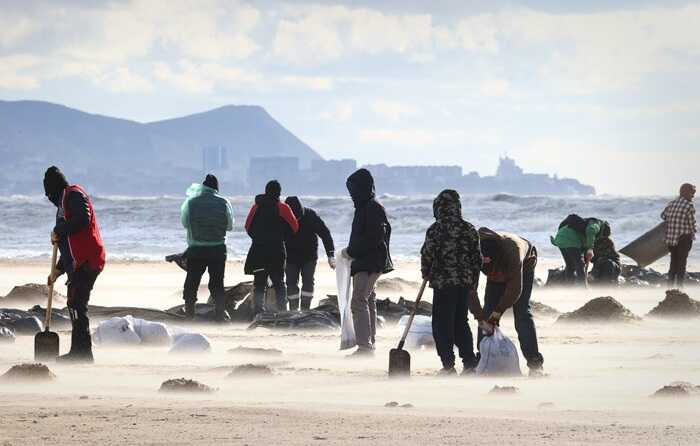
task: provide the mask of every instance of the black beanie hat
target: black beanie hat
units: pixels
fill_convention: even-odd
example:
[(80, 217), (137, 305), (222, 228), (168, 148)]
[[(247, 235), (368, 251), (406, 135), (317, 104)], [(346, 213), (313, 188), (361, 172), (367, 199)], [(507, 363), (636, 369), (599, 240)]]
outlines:
[(68, 183), (64, 175), (59, 168), (55, 166), (51, 166), (46, 170), (43, 181), (45, 195), (53, 202), (67, 186), (68, 188)]
[(280, 183), (276, 180), (272, 180), (267, 183), (267, 184), (265, 188), (265, 194), (274, 198), (279, 199), (279, 198), (281, 194), (281, 187)]
[(217, 191), (219, 190), (219, 185), (218, 180), (216, 176), (212, 174), (207, 174), (205, 179), (203, 183), (203, 185), (211, 188)]

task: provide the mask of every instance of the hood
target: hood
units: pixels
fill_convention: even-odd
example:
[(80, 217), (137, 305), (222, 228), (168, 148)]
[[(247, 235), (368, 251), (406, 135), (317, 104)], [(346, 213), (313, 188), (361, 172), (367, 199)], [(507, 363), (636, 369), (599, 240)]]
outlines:
[(291, 196), (286, 198), (285, 202), (292, 210), (298, 221), (304, 216), (305, 210), (299, 198), (295, 196)]
[(363, 168), (358, 170), (349, 176), (346, 182), (346, 186), (353, 201), (356, 205), (369, 201), (375, 197), (375, 191), (374, 180), (371, 174), (368, 170)]
[(486, 227), (481, 227), (478, 231), (482, 256), (492, 259), (491, 263), (484, 263), (482, 266), (482, 271), (487, 274), (499, 268), (501, 263), (503, 260), (502, 256), (500, 255), (501, 247), (500, 243), (503, 238), (500, 234)]
[(260, 194), (255, 197), (255, 204), (259, 207), (276, 206), (276, 205), (279, 201), (278, 199), (270, 196), (266, 194)]
[(61, 199), (63, 192), (68, 185), (68, 183), (64, 175), (59, 168), (55, 166), (51, 166), (46, 170), (43, 181), (44, 190), (46, 196), (55, 206), (60, 207)]
[(441, 220), (448, 219), (461, 218), (461, 203), (459, 194), (454, 190), (447, 189), (442, 191), (435, 199), (433, 203), (433, 212), (435, 219), (439, 221)]

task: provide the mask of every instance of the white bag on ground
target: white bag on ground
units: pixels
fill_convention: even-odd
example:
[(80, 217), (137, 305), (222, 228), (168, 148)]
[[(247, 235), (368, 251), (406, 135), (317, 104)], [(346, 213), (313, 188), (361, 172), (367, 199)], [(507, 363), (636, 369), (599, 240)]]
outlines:
[(337, 257), (336, 274), (336, 278), (338, 293), (338, 301), (341, 323), (341, 343), (340, 348), (341, 350), (353, 348), (357, 345), (354, 329), (350, 302), (352, 297), (351, 274), (351, 266), (352, 260), (341, 255)]
[(211, 344), (206, 336), (198, 333), (183, 333), (174, 335), (174, 342), (172, 347), (168, 353), (203, 353), (211, 351)]
[(104, 346), (119, 346), (136, 345), (141, 343), (141, 339), (135, 330), (132, 316), (126, 317), (114, 317), (100, 323), (95, 331), (94, 336), (95, 343)]
[(501, 332), (500, 328), (496, 327), (493, 335), (484, 337), (480, 344), (480, 351), (481, 357), (476, 370), (476, 375), (501, 376), (517, 376), (521, 375), (518, 353), (516, 348), (512, 341)]
[(142, 319), (134, 318), (127, 316), (127, 318), (131, 318), (134, 326), (135, 331), (140, 338), (143, 344), (156, 345), (170, 345), (172, 341), (171, 333), (165, 323), (155, 322)]
[[(406, 339), (405, 346), (408, 348), (419, 348), (423, 346), (434, 346), (435, 344), (432, 332), (432, 319), (430, 316), (422, 315), (416, 315), (414, 319)], [(402, 332), (408, 322), (410, 315), (404, 315), (399, 319), (398, 326)]]

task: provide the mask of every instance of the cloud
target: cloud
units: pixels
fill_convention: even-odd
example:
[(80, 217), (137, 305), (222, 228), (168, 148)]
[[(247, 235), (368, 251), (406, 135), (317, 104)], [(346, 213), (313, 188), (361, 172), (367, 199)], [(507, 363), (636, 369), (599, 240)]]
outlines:
[(18, 44), (33, 33), (38, 30), (39, 24), (34, 20), (24, 17), (16, 17), (12, 14), (4, 12), (0, 17), (0, 31), (0, 47), (11, 47)]
[(95, 81), (98, 85), (104, 85), (110, 90), (114, 92), (123, 93), (150, 92), (153, 91), (153, 85), (148, 79), (141, 75), (134, 73), (127, 67), (120, 67), (115, 70), (104, 74)]
[(306, 76), (288, 75), (280, 77), (278, 80), (274, 80), (271, 82), (286, 86), (290, 86), (310, 90), (314, 90), (325, 91), (333, 89), (334, 83), (333, 79), (329, 77), (319, 76)]
[(210, 93), (217, 87), (230, 90), (238, 88), (243, 84), (256, 84), (260, 80), (256, 73), (249, 73), (237, 68), (229, 67), (214, 63), (197, 63), (187, 60), (180, 60), (174, 68), (166, 62), (158, 62), (153, 65), (153, 74), (155, 78), (177, 88), (193, 93)]
[(481, 83), (479, 90), (480, 94), (487, 97), (503, 97), (508, 95), (511, 90), (511, 86), (510, 82), (504, 79), (489, 79)]
[(374, 113), (378, 116), (391, 121), (399, 121), (405, 117), (412, 117), (420, 114), (420, 110), (416, 106), (409, 104), (399, 102), (395, 102), (383, 100), (377, 100), (372, 103), (371, 107)]
[(341, 102), (336, 104), (332, 110), (322, 112), (320, 116), (321, 120), (327, 120), (331, 121), (344, 122), (348, 121), (352, 118), (354, 109), (352, 104), (350, 103)]
[(32, 55), (26, 54), (19, 54), (4, 57), (0, 57), (0, 89), (17, 90), (31, 90), (39, 87), (40, 83), (38, 78), (34, 75), (27, 72), (36, 66), (40, 64), (40, 59)]

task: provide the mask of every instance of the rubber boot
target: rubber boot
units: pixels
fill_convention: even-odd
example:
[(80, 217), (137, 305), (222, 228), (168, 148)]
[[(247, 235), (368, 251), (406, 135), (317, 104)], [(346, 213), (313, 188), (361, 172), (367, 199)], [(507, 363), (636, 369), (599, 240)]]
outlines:
[(195, 315), (195, 309), (196, 301), (189, 300), (185, 302), (185, 317), (190, 320), (194, 319)]
[[(299, 298), (291, 298), (291, 297), (288, 299), (289, 303), (289, 310), (291, 311), (295, 311), (299, 310), (299, 306), (300, 302)], [(303, 308), (303, 300), (302, 302), (302, 310)]]
[(85, 315), (84, 320), (80, 320), (73, 309), (69, 310), (73, 326), (71, 334), (71, 347), (69, 353), (62, 355), (57, 358), (57, 362), (68, 363), (93, 363), (92, 344), (91, 336), (89, 330), (89, 323)]
[(301, 299), (301, 310), (309, 310), (313, 299), (313, 296), (303, 296), (302, 294)]
[(256, 290), (254, 293), (254, 316), (267, 311), (265, 307), (265, 290), (260, 291)]

